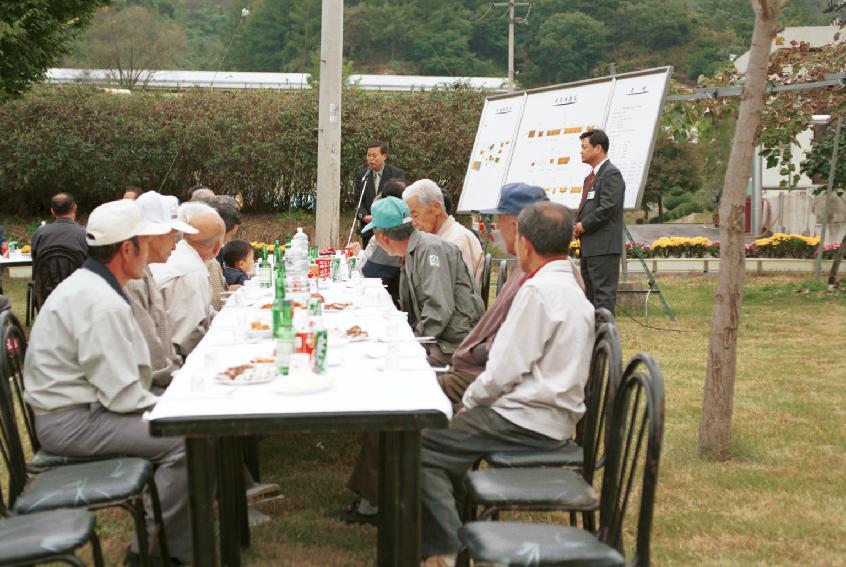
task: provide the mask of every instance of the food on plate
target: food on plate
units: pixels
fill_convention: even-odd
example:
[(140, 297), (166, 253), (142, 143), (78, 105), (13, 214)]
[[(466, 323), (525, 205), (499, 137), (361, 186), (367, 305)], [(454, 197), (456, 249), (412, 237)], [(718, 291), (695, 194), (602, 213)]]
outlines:
[(262, 304), (259, 309), (266, 310), (272, 309), (272, 304), (270, 303), (265, 303), (267, 304)]
[(346, 336), (352, 338), (365, 338), (369, 336), (368, 332), (363, 329), (360, 326), (356, 325), (346, 330)]
[(236, 380), (240, 376), (250, 369), (255, 367), (251, 364), (241, 364), (243, 365), (234, 366), (227, 369), (219, 373), (218, 377), (222, 379)]
[(351, 303), (345, 303), (337, 302), (335, 303), (324, 303), (324, 310), (334, 310), (339, 311), (344, 310), (350, 307)]
[(251, 360), (251, 362), (258, 364), (262, 364), (275, 363), (276, 360), (275, 357), (257, 357)]
[(319, 299), (320, 301), (325, 303), (325, 299), (324, 296), (319, 293), (311, 293), (310, 296), (313, 299)]
[(319, 250), (319, 256), (334, 256), (336, 252), (336, 249), (332, 247), (330, 247), (323, 249)]
[(266, 324), (259, 321), (254, 321), (250, 323), (251, 327), (251, 330), (256, 331), (265, 331), (270, 330), (270, 326)]

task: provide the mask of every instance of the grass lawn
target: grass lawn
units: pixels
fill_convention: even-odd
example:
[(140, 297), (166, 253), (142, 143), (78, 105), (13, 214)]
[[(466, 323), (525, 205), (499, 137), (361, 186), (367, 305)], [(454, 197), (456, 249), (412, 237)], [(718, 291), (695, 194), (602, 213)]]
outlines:
[[(696, 445), (715, 277), (662, 277), (660, 282), (679, 321), (673, 324), (661, 315), (658, 300), (652, 301), (650, 324), (680, 332), (645, 329), (621, 313), (618, 319), (625, 357), (642, 350), (652, 353), (662, 367), (666, 384), (666, 427), (653, 535), (653, 561), (658, 565), (846, 565), (846, 356), (846, 296), (821, 293), (802, 276), (749, 276), (743, 301), (734, 416), (734, 457), (722, 462), (700, 459)], [(274, 521), (253, 530), (253, 547), (245, 553), (246, 565), (302, 566), (373, 565), (375, 558), (376, 529), (335, 524), (323, 517), (324, 512), (345, 506), (353, 496), (343, 488), (356, 454), (355, 435), (281, 435), (262, 442), (264, 477), (281, 485), (286, 498), (261, 507)], [(116, 513), (100, 513), (99, 524), (109, 564), (117, 564), (129, 540), (129, 523)], [(16, 311), (22, 313), (25, 290), (24, 280), (16, 280), (8, 288)]]

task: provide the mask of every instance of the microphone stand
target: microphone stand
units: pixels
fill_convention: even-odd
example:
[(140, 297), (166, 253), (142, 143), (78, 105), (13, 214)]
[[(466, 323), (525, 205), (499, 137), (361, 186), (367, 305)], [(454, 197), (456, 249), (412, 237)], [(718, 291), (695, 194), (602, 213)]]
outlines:
[(361, 180), (361, 192), (357, 207), (356, 206), (355, 212), (356, 216), (352, 224), (348, 238), (347, 242), (346, 247), (349, 247), (355, 226), (355, 222), (357, 219), (357, 213), (360, 208), (363, 201), (363, 196), (366, 189), (366, 181), (367, 177), (371, 170), (368, 168)]

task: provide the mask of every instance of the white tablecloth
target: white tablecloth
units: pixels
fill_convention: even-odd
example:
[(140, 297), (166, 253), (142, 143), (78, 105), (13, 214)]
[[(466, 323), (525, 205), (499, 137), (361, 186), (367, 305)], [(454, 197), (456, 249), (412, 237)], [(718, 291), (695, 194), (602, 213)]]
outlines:
[(24, 254), (16, 256), (9, 258), (7, 258), (0, 256), (0, 268), (7, 267), (32, 265), (32, 259), (31, 255), (22, 255)]
[[(265, 384), (229, 385), (217, 383), (213, 376), (220, 370), (247, 362), (257, 357), (271, 357), (274, 350), (272, 338), (254, 339), (248, 332), (252, 321), (260, 320), (270, 324), (271, 311), (259, 307), (272, 301), (272, 290), (260, 290), (252, 283), (236, 292), (217, 316), (206, 336), (191, 354), (155, 407), (145, 416), (150, 420), (185, 417), (284, 414), (410, 411), (438, 410), (451, 418), (451, 405), (439, 386), (434, 372), (426, 362), (425, 350), (417, 342), (404, 316), (395, 309), (379, 280), (364, 280), (358, 285), (326, 282), (320, 290), (327, 303), (351, 302), (353, 306), (341, 312), (325, 311), (324, 322), (330, 332), (326, 374), (332, 383), (328, 389), (308, 394), (286, 394), (285, 375)], [(368, 332), (368, 340), (352, 341), (335, 337), (356, 324)]]

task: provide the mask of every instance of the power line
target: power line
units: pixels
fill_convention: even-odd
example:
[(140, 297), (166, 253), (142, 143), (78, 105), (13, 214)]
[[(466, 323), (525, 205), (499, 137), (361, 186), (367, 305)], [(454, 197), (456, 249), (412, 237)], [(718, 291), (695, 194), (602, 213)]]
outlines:
[[(209, 91), (213, 88), (216, 77), (221, 70), (224, 62), (243, 24), (250, 12), (249, 8), (242, 8), (238, 24), (215, 71), (209, 84)], [(158, 191), (161, 192), (175, 164), (179, 157), (187, 139), (199, 115), (199, 112), (194, 114), (191, 121), (186, 129), (179, 147), (167, 171), (160, 184)]]

